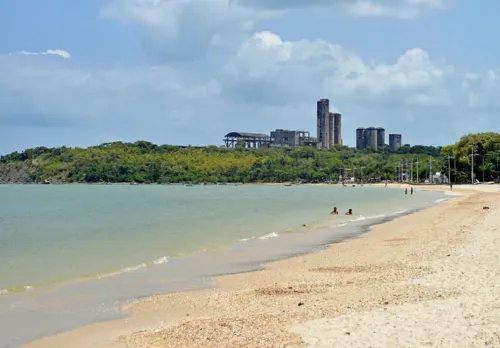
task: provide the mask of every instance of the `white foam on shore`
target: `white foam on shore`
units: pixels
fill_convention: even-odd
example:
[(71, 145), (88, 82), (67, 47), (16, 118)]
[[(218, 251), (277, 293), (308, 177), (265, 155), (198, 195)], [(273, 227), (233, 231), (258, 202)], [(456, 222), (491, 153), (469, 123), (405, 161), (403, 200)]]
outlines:
[(440, 199), (438, 199), (433, 203), (440, 203), (448, 200), (448, 198), (444, 198)]
[(154, 264), (157, 265), (168, 263), (170, 259), (168, 256), (165, 256), (161, 257), (153, 261)]
[(393, 215), (400, 215), (405, 213), (409, 210), (408, 209), (404, 209), (404, 210), (394, 212)]
[(279, 236), (280, 235), (276, 232), (272, 232), (272, 233), (262, 236), (257, 239), (261, 240), (265, 240), (271, 238), (275, 238)]
[(125, 273), (136, 271), (143, 268), (147, 267), (148, 266), (144, 263), (143, 263), (136, 266), (127, 267), (114, 272), (112, 272), (104, 274), (98, 276), (98, 279), (107, 278), (113, 276), (119, 275)]
[(255, 237), (251, 237), (247, 238), (243, 238), (238, 241), (243, 242), (249, 241), (255, 239)]
[(3, 289), (1, 290), (0, 291), (0, 296), (4, 295), (8, 295), (9, 291), (7, 289)]

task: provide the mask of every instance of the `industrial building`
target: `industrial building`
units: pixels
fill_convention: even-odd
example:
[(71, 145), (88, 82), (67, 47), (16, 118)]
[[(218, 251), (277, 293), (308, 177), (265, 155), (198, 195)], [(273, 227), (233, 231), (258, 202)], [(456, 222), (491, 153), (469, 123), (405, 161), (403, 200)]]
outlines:
[(402, 145), (402, 135), (400, 134), (389, 134), (389, 147), (391, 151), (397, 151)]
[(385, 129), (380, 127), (378, 128), (377, 129), (377, 147), (380, 149), (384, 147), (385, 147)]
[(356, 148), (362, 150), (360, 149), (370, 148), (376, 151), (377, 150), (383, 148), (385, 145), (385, 129), (380, 127), (370, 127), (366, 128), (356, 128)]
[(271, 132), (270, 136), (266, 134), (258, 133), (236, 132), (231, 132), (226, 135), (223, 140), (227, 148), (235, 148), (239, 142), (244, 142), (246, 148), (275, 148), (288, 147), (303, 146), (318, 147), (318, 142), (316, 137), (311, 137), (309, 131), (299, 130), (291, 130), (277, 129)]
[(342, 115), (339, 113), (333, 113), (329, 111), (329, 99), (320, 99), (317, 103), (317, 137), (312, 137), (309, 131), (277, 129), (270, 132), (270, 135), (259, 133), (237, 132), (231, 132), (225, 135), (223, 140), (226, 147), (233, 148), (239, 143), (244, 142), (246, 148), (292, 147), (299, 146), (309, 146), (324, 149), (328, 149), (335, 145), (342, 145), (342, 125), (341, 121)]
[(341, 118), (341, 114), (335, 113), (330, 112), (329, 107), (329, 99), (320, 99), (317, 103), (317, 138), (321, 148), (324, 149), (328, 149), (336, 145), (342, 145)]
[(317, 147), (318, 142), (316, 137), (311, 137), (309, 131), (299, 130), (291, 130), (277, 129), (271, 132), (271, 137), (270, 147), (285, 147), (304, 146), (308, 146)]

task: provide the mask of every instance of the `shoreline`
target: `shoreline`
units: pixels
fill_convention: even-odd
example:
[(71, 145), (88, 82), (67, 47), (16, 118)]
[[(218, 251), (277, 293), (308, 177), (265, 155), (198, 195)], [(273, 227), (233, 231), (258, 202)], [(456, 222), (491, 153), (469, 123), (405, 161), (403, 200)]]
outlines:
[[(86, 347), (91, 345), (98, 347), (123, 347), (123, 339), (116, 341), (119, 336), (137, 337), (129, 333), (140, 328), (158, 330), (158, 324), (169, 322), (173, 325), (195, 317), (194, 313), (186, 313), (197, 311), (188, 309), (175, 310), (176, 314), (169, 312), (163, 320), (154, 320), (158, 315), (158, 303), (176, 299), (184, 297), (184, 301), (193, 302), (188, 298), (193, 295), (197, 296), (205, 296), (211, 293), (217, 294), (228, 290), (232, 291), (237, 290), (247, 292), (233, 283), (245, 282), (244, 278), (255, 278), (255, 276), (274, 272), (275, 268), (288, 263), (297, 263), (297, 260), (312, 258), (316, 259), (319, 254), (327, 253), (341, 245), (349, 245), (370, 235), (387, 225), (409, 217), (414, 217), (420, 214), (425, 214), (436, 209), (446, 209), (444, 207), (471, 195), (472, 193), (465, 191), (463, 197), (458, 200), (452, 200), (439, 205), (435, 205), (412, 214), (412, 212), (392, 218), (389, 222), (374, 222), (369, 228), (369, 233), (363, 232), (358, 236), (332, 244), (321, 250), (266, 263), (263, 270), (250, 271), (240, 273), (217, 276), (215, 280), (215, 287), (206, 289), (147, 297), (133, 302), (124, 307), (124, 312), (130, 315), (125, 318), (103, 323), (94, 324), (67, 332), (57, 336), (47, 337), (30, 343), (22, 347), (50, 347), (64, 345), (65, 340), (72, 340), (83, 333), (91, 338), (76, 347)], [(314, 291), (310, 289), (308, 285), (301, 284), (302, 290), (297, 290), (297, 294), (306, 294)], [(291, 293), (295, 293), (286, 287), (277, 292)], [(117, 333), (117, 329), (119, 333), (110, 340), (109, 333)], [(444, 187), (436, 187), (435, 191), (444, 191)], [(130, 341), (127, 346), (136, 347)], [(269, 297), (274, 295), (271, 289)], [(387, 188), (398, 188), (395, 185)], [(233, 284), (228, 287), (229, 283)]]
[[(131, 272), (144, 267), (150, 267), (171, 261), (170, 260), (226, 248), (239, 242), (235, 240), (227, 244), (215, 245), (210, 245), (199, 249), (188, 251), (181, 251), (180, 254), (176, 254), (144, 260), (137, 264), (129, 264), (117, 269), (106, 269), (99, 273), (82, 275), (74, 278), (69, 278), (55, 282), (22, 284), (6, 288), (0, 288), (0, 297), (18, 294), (22, 294), (28, 292), (43, 293), (52, 289), (61, 287), (66, 285), (84, 281), (93, 281), (104, 278), (115, 276), (124, 273)], [(326, 219), (302, 225), (298, 225), (285, 231), (277, 231), (280, 235), (291, 232), (294, 233), (306, 233), (325, 228), (319, 226), (330, 220)], [(406, 187), (405, 184), (389, 185), (386, 187), (382, 184), (371, 184), (366, 186), (356, 185), (358, 187), (365, 187), (388, 188), (393, 189)], [(272, 233), (259, 236), (257, 235), (247, 239), (239, 240), (241, 242), (256, 239), (265, 239), (277, 232)], [(293, 185), (296, 186), (316, 187), (318, 186), (337, 187), (332, 184), (309, 184)], [(247, 186), (281, 186), (281, 184), (271, 183), (254, 183)], [(444, 192), (444, 188), (439, 188), (438, 190), (436, 185), (433, 190), (421, 190), (424, 191), (433, 191)], [(346, 224), (352, 224), (356, 220), (351, 220), (347, 222), (342, 221), (339, 227)], [(392, 215), (397, 212), (393, 211), (386, 214), (393, 219)], [(413, 214), (415, 209), (411, 208), (412, 211), (400, 215)], [(126, 185), (128, 184), (117, 183), (111, 185)], [(74, 183), (69, 185), (87, 185)], [(179, 184), (173, 184), (173, 186), (184, 186)], [(351, 185), (346, 185), (346, 188), (351, 188)], [(419, 207), (416, 211), (423, 209)], [(373, 219), (373, 217), (368, 217), (368, 219)]]

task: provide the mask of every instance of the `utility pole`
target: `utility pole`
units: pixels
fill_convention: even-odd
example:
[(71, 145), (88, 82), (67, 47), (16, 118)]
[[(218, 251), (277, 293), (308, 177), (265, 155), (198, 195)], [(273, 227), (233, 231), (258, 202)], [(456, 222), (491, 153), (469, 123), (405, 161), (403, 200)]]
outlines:
[(433, 161), (432, 156), (429, 156), (429, 181), (431, 185), (433, 182), (432, 167), (432, 163)]
[(471, 183), (474, 184), (474, 156), (476, 156), (479, 154), (474, 154), (474, 145), (472, 145), (471, 152)]
[[(451, 162), (450, 159), (455, 157), (451, 157), (451, 153), (449, 151), (448, 153), (448, 184), (451, 184), (451, 164), (450, 166)], [(455, 174), (456, 176), (456, 171)]]
[(420, 164), (418, 157), (417, 158), (416, 164), (417, 176), (417, 185), (419, 182), (419, 162)]
[(411, 173), (411, 182), (413, 185), (413, 155), (411, 158), (411, 164), (410, 168), (412, 169), (410, 169)]

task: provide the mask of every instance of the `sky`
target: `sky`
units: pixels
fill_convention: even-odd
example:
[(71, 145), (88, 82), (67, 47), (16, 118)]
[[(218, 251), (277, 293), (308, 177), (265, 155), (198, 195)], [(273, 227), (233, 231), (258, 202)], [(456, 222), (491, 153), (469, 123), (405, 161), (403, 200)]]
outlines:
[(387, 133), (401, 133), (405, 144), (445, 145), (456, 142), (464, 133), (500, 130), (500, 47), (498, 43), (500, 2), (495, 0), (259, 0), (6, 0), (0, 2), (0, 155), (36, 146), (88, 146), (108, 142), (145, 140), (160, 144), (191, 145), (222, 145), (223, 136), (231, 131), (267, 133), (277, 128), (309, 130), (316, 135), (316, 100), (329, 97), (331, 111), (343, 113), (343, 141), (345, 145), (354, 146), (356, 127), (384, 127)]

